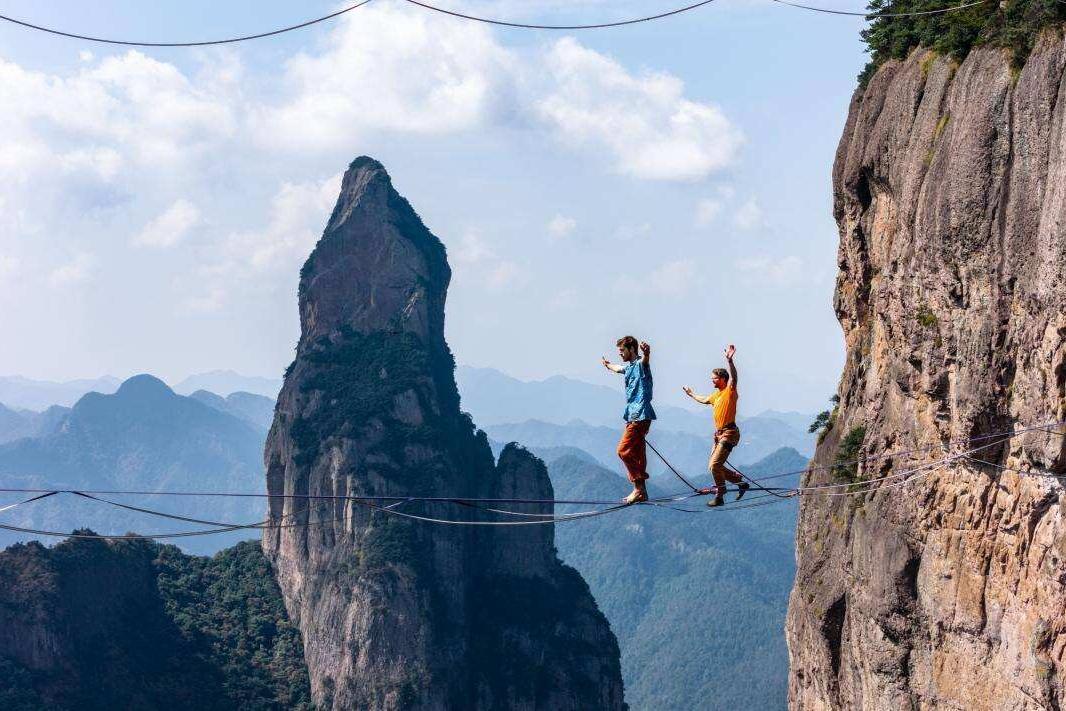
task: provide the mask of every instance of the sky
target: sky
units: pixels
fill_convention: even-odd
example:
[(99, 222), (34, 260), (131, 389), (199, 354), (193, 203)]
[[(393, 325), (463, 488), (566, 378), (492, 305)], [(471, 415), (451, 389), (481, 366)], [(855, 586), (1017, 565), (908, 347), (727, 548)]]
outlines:
[[(820, 410), (835, 390), (845, 352), (832, 305), (838, 236), (832, 217), (830, 167), (864, 55), (860, 19), (810, 13), (761, 0), (721, 0), (680, 16), (618, 29), (560, 32), (499, 29), (435, 14), (398, 0), (375, 0), (335, 20), (281, 36), (211, 49), (133, 49), (56, 37), (0, 22), (0, 373), (54, 380), (151, 372), (171, 381), (214, 368), (277, 378), (291, 360), (299, 329), (296, 301), (298, 270), (326, 224), (346, 164), (364, 153), (383, 161), (398, 189), (446, 245), (453, 270), (445, 332), (459, 364), (493, 367), (526, 380), (563, 374), (600, 384), (615, 383), (599, 363), (622, 334), (652, 343), (658, 400), (681, 405), (683, 384), (704, 391), (727, 343), (736, 343), (742, 410)], [(152, 41), (211, 39), (275, 29), (344, 7), (324, 2), (186, 0), (160, 3), (9, 0), (5, 15), (71, 32)], [(684, 0), (439, 0), (446, 7), (517, 20), (565, 24), (613, 20), (671, 9)], [(860, 9), (857, 2), (826, 0), (826, 7)]]

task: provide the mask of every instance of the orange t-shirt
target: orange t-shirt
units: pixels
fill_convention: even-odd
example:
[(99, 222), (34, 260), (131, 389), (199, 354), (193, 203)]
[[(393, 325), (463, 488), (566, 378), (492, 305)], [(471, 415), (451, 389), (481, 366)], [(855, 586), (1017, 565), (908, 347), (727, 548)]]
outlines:
[(711, 400), (710, 404), (713, 408), (716, 429), (720, 429), (728, 424), (735, 422), (738, 396), (736, 389), (731, 383), (723, 389), (711, 395)]

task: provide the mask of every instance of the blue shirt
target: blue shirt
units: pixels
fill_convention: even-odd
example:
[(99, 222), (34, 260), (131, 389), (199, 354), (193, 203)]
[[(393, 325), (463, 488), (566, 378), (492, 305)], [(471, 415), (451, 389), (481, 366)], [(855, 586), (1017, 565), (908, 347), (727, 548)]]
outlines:
[(657, 419), (651, 403), (653, 392), (653, 381), (650, 369), (644, 365), (642, 360), (638, 359), (628, 363), (623, 371), (627, 403), (623, 415), (623, 419), (628, 422)]

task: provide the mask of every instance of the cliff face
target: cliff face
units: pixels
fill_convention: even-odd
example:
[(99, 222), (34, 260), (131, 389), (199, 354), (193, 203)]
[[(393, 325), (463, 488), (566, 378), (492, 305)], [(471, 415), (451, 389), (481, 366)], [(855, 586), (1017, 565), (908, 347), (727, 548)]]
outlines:
[[(325, 708), (464, 708), (563, 709), (623, 707), (617, 643), (579, 574), (556, 559), (552, 526), (490, 527), (444, 526), (401, 519), (340, 499), (310, 502), (298, 495), (385, 495), (552, 498), (552, 489), (542, 462), (518, 447), (509, 447), (495, 464), (486, 438), (459, 409), (453, 360), (443, 337), (445, 295), (450, 275), (443, 246), (393, 188), (383, 166), (370, 158), (358, 158), (345, 174), (340, 197), (322, 238), (302, 269), (299, 294), (302, 336), (280, 395), (265, 454), (269, 493), (298, 496), (270, 499), (270, 517), (279, 523), (300, 525), (273, 529), (264, 534), (263, 547), (275, 565), (288, 610), (302, 630), (315, 701)], [(406, 503), (395, 510), (445, 518), (477, 518), (480, 511), (443, 504)]]
[[(852, 451), (866, 455), (931, 445), (1066, 418), (1066, 139), (1064, 135), (1066, 43), (1049, 32), (1038, 43), (1021, 73), (1012, 75), (1005, 52), (977, 49), (959, 66), (919, 49), (904, 62), (887, 62), (853, 100), (834, 168), (835, 213), (841, 236), (835, 305), (848, 348), (836, 420), (813, 460), (823, 466)], [(1057, 479), (1019, 476), (965, 460), (935, 469), (909, 484), (858, 497), (804, 497), (796, 535), (798, 570), (786, 624), (791, 661), (790, 702), (793, 709), (1034, 709), (1066, 706), (1066, 497)], [(1064, 438), (1034, 431), (973, 455), (1002, 466), (1065, 472)], [(867, 463), (856, 472), (813, 470), (807, 485), (886, 476), (944, 455), (933, 453)]]
[(38, 711), (42, 709), (167, 709), (311, 711), (310, 690), (298, 632), (288, 622), (279, 590), (261, 550), (252, 542), (241, 543), (209, 559), (183, 555), (177, 548), (148, 542), (69, 539), (48, 549), (36, 543), (16, 545), (0, 552), (0, 707), (8, 711)]

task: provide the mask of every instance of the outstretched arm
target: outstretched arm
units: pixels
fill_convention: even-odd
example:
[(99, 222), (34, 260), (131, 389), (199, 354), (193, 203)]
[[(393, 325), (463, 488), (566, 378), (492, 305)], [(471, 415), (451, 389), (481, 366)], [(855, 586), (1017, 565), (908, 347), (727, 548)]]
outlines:
[(734, 345), (730, 344), (725, 351), (725, 355), (730, 375), (730, 384), (735, 388), (737, 387), (738, 377), (737, 371), (733, 359), (736, 349)]
[(706, 405), (711, 403), (711, 399), (709, 395), (707, 396), (702, 396), (694, 393), (692, 389), (687, 386), (683, 386), (683, 391), (691, 398), (697, 402), (701, 403)]
[(614, 364), (609, 362), (605, 357), (601, 357), (601, 362), (605, 368), (615, 373), (619, 373), (620, 374), (624, 372), (624, 366)]

